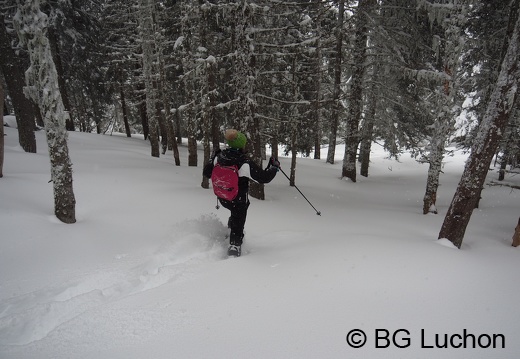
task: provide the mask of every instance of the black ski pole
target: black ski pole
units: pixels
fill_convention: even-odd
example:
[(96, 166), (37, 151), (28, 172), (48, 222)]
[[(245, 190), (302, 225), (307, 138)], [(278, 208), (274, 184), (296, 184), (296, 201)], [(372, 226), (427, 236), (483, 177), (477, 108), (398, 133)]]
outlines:
[[(305, 199), (311, 206), (316, 212), (317, 215), (321, 216), (321, 212), (316, 209), (312, 204), (300, 190), (295, 184), (294, 186), (298, 191)], [(290, 181), (290, 179), (287, 175), (282, 169), (283, 168), (279, 167), (277, 168), (283, 173), (286, 178)]]

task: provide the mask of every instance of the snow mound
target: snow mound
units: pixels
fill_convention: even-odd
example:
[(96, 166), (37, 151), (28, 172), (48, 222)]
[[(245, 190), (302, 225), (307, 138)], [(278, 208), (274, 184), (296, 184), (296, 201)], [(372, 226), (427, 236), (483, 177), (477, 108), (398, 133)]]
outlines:
[(454, 249), (458, 249), (457, 248), (451, 241), (446, 238), (442, 238), (440, 239), (439, 239), (435, 242), (438, 243), (440, 245), (450, 248)]

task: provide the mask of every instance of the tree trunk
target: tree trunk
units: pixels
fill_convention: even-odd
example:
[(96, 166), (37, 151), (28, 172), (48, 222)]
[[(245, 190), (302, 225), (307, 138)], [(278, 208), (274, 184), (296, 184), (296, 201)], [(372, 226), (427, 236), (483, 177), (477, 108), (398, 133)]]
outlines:
[[(296, 133), (297, 129), (293, 128), (292, 130), (291, 137), (291, 157), (290, 178), (289, 182), (290, 186), (295, 186), (295, 174), (297, 159), (297, 152), (296, 148), (297, 144), (297, 137)], [(293, 126), (291, 127), (296, 127), (297, 126)]]
[(164, 62), (163, 57), (161, 52), (159, 52), (159, 61), (160, 79), (159, 83), (161, 87), (160, 91), (164, 108), (165, 116), (166, 128), (167, 126), (168, 140), (169, 142), (168, 147), (172, 149), (174, 160), (176, 166), (180, 166), (180, 161), (179, 152), (175, 136), (175, 131), (171, 111), (170, 107), (170, 103), (168, 100), (166, 89), (163, 87), (166, 82), (166, 77), (164, 69)]
[(500, 159), (500, 165), (498, 181), (503, 181), (505, 178), (505, 174), (509, 158), (509, 151), (507, 147), (506, 147)]
[(510, 115), (512, 106), (518, 93), (519, 78), (518, 61), (520, 45), (519, 36), (520, 18), (517, 10), (511, 14), (510, 24), (506, 38), (507, 43), (507, 51), (502, 61), (500, 72), (484, 116), (473, 145), (462, 176), (451, 204), (439, 234), (439, 238), (448, 238), (456, 247), (461, 248), (463, 238), (473, 210), (479, 198), (490, 165)]
[(272, 129), (271, 134), (270, 145), (271, 143), (271, 156), (275, 158), (279, 158), (279, 141), (278, 136), (280, 129), (280, 122), (276, 121), (277, 122), (273, 123), (271, 129)]
[(120, 93), (120, 97), (122, 112), (123, 119), (125, 130), (126, 136), (130, 138), (131, 136), (131, 131), (129, 123), (127, 111), (126, 102), (123, 84), (121, 79), (121, 81), (119, 85)]
[(35, 122), (37, 109), (33, 101), (26, 97), (23, 89), (25, 84), (22, 60), (11, 47), (11, 38), (6, 29), (3, 15), (0, 15), (0, 51), (2, 54), (0, 57), (0, 66), (6, 82), (7, 89), (11, 98), (16, 118), (19, 136), (19, 143), (25, 152), (36, 153), (36, 141), (34, 132), (35, 128)]
[(352, 82), (349, 100), (349, 109), (346, 124), (345, 149), (341, 176), (349, 178), (352, 182), (356, 182), (356, 174), (357, 150), (360, 142), (359, 125), (361, 120), (363, 103), (363, 79), (365, 70), (365, 66), (367, 47), (367, 38), (368, 15), (376, 4), (375, 0), (359, 0), (356, 18), (356, 33), (353, 58)]
[(144, 98), (139, 104), (138, 109), (139, 107), (139, 114), (140, 116), (143, 133), (144, 140), (148, 140), (149, 138), (149, 125), (147, 111), (147, 106), (146, 101)]
[[(213, 56), (209, 56), (207, 52), (204, 52), (204, 65), (205, 77), (202, 77), (202, 86), (203, 86), (201, 107), (202, 109), (202, 127), (203, 137), (204, 165), (210, 161), (211, 151), (210, 139), (214, 136), (213, 130), (215, 122), (216, 122), (214, 109), (215, 103), (215, 74), (216, 60)], [(198, 9), (202, 19), (202, 25), (199, 29), (200, 33), (200, 40), (202, 48), (206, 49), (208, 45), (207, 33), (205, 24), (209, 22), (208, 16), (208, 12), (203, 9), (204, 1), (200, 0)], [(209, 189), (209, 178), (202, 176), (202, 180), (201, 184), (202, 188)], [(215, 151), (215, 144), (213, 141), (213, 151)]]
[[(298, 133), (299, 121), (298, 110), (296, 106), (290, 106), (290, 109), (287, 111), (294, 117), (290, 120), (291, 122), (290, 127), (291, 129), (290, 136), (291, 156), (290, 181), (290, 186), (295, 186), (295, 180), (297, 159), (298, 147)], [(293, 85), (292, 88), (292, 102), (297, 103), (300, 96), (299, 94), (297, 74), (296, 73), (297, 69), (297, 65), (298, 53), (293, 57), (293, 62), (291, 68), (291, 81)]]
[[(158, 121), (159, 136), (159, 140), (161, 145), (163, 155), (165, 154), (168, 148), (168, 141), (169, 141), (168, 137), (169, 135), (168, 130), (166, 124), (166, 120), (164, 116), (164, 111), (163, 113), (161, 105), (162, 106), (161, 102), (157, 98), (156, 105), (156, 117)], [(162, 87), (156, 87), (160, 91), (161, 91)]]
[(140, 16), (140, 34), (142, 42), (141, 46), (143, 54), (142, 58), (143, 74), (145, 83), (147, 116), (149, 133), (149, 139), (151, 146), (151, 157), (160, 157), (159, 136), (159, 122), (156, 115), (156, 104), (157, 98), (153, 78), (153, 64), (155, 60), (154, 46), (153, 21), (153, 1), (147, 0), (139, 0)]
[(373, 66), (373, 70), (371, 74), (372, 86), (369, 95), (368, 106), (362, 131), (363, 132), (360, 148), (360, 175), (368, 178), (371, 148), (373, 137), (373, 133), (378, 96), (376, 83), (377, 83), (379, 76), (379, 67), (377, 64)]
[(49, 26), (47, 33), (51, 49), (51, 51), (56, 68), (57, 71), (58, 83), (61, 95), (65, 110), (69, 115), (66, 122), (66, 129), (70, 131), (75, 131), (75, 126), (72, 114), (72, 108), (69, 99), (65, 83), (64, 74), (60, 53), (59, 49), (58, 38), (54, 29)]
[(182, 106), (182, 112), (185, 134), (187, 138), (188, 156), (188, 166), (192, 166), (196, 167), (198, 163), (197, 142), (196, 138), (199, 125), (198, 121), (197, 106), (197, 101), (199, 97), (197, 90), (197, 76), (195, 67), (197, 62), (194, 56), (196, 47), (193, 28), (187, 22), (182, 22), (182, 34), (184, 37), (183, 44), (185, 55), (182, 60), (183, 70), (187, 75), (183, 77), (185, 96), (186, 103)]
[[(253, 127), (250, 133), (250, 140), (253, 144), (252, 149), (253, 156), (253, 160), (262, 168), (262, 150), (261, 152), (262, 143), (260, 133), (260, 126), (259, 119), (255, 118)], [(265, 185), (254, 181), (251, 181), (249, 193), (252, 197), (262, 200), (266, 199), (265, 198)]]
[[(2, 102), (3, 102), (3, 109), (2, 114), (5, 116), (9, 115), (9, 112), (8, 107), (6, 101), (5, 92), (3, 92)], [(2, 75), (3, 77), (1, 70), (0, 71), (0, 75)], [(0, 86), (1, 88), (1, 83)], [(2, 90), (3, 91), (3, 87)]]
[[(203, 130), (203, 146), (204, 160), (204, 164), (208, 163), (210, 161), (211, 155), (211, 151), (210, 140), (209, 136), (211, 132), (207, 130)], [(202, 188), (207, 189), (209, 188), (209, 180), (206, 176), (202, 176), (202, 180), (201, 185)], [(208, 124), (207, 119), (203, 119), (203, 123), (204, 125)]]
[(211, 130), (212, 150), (215, 151), (219, 149), (220, 147), (220, 130), (218, 118), (216, 116), (212, 116)]
[(4, 177), (3, 176), (4, 151), (4, 123), (3, 119), (4, 109), (4, 93), (2, 85), (2, 83), (0, 80), (0, 178)]
[(20, 22), (16, 21), (17, 31), (22, 42), (26, 43), (30, 56), (31, 66), (27, 73), (27, 91), (38, 103), (44, 118), (45, 128), (51, 164), (51, 178), (54, 190), (54, 206), (55, 214), (63, 223), (75, 223), (75, 200), (72, 183), (72, 165), (69, 158), (67, 142), (67, 132), (65, 126), (67, 117), (60, 94), (56, 70), (52, 58), (49, 42), (45, 35), (47, 24), (47, 16), (40, 11), (40, 0), (35, 0), (23, 3), (19, 0), (17, 18)]
[(169, 113), (167, 117), (167, 122), (169, 134), (169, 138), (171, 139), (172, 153), (173, 153), (174, 161), (176, 166), (180, 166), (180, 159), (178, 147), (178, 144), (176, 140), (176, 134), (174, 128), (174, 126), (171, 113), (170, 115)]
[(369, 119), (368, 118), (363, 127), (364, 134), (361, 142), (360, 151), (360, 176), (368, 177), (369, 172), (370, 158), (371, 151), (372, 139), (374, 124), (373, 118)]
[(85, 132), (90, 131), (88, 120), (88, 116), (86, 108), (85, 99), (81, 94), (73, 94), (74, 98), (74, 101), (76, 105), (76, 112), (78, 115), (79, 124), (80, 130), (81, 132)]
[(423, 198), (423, 214), (434, 213), (432, 214), (437, 214), (436, 202), (437, 196), (437, 192), (439, 185), (439, 177), (441, 170), (443, 156), (444, 150), (444, 145), (432, 143), (432, 149), (430, 152), (428, 161), (429, 165), (426, 188), (425, 194)]
[(182, 145), (183, 142), (182, 137), (183, 139), (182, 135), (183, 135), (181, 123), (181, 112), (178, 110), (175, 111), (174, 121), (174, 125), (176, 136), (176, 141), (178, 145)]
[[(502, 182), (505, 178), (506, 170), (508, 164), (512, 164), (514, 160), (511, 149), (516, 148), (517, 146), (517, 141), (516, 137), (517, 133), (517, 128), (514, 122), (514, 116), (511, 117), (512, 121), (508, 124), (507, 134), (507, 140), (502, 146), (502, 156), (497, 155), (498, 159), (500, 163), (499, 175), (498, 180)], [(518, 97), (516, 97), (517, 102), (513, 104), (513, 108), (518, 108)]]
[(335, 153), (338, 127), (339, 123), (339, 118), (342, 106), (341, 103), (341, 88), (342, 66), (343, 30), (344, 6), (344, 0), (340, 0), (338, 6), (338, 16), (336, 30), (336, 47), (334, 65), (334, 74), (333, 105), (333, 111), (330, 125), (329, 144), (326, 163), (334, 164), (335, 158)]
[[(172, 117), (173, 117), (170, 111), (169, 104), (168, 102), (164, 102), (166, 106), (166, 121), (169, 135), (168, 137), (171, 142), (171, 146), (175, 163), (176, 166), (180, 166), (180, 159), (177, 141), (176, 142), (176, 137), (173, 120)], [(163, 100), (166, 101), (166, 99)]]
[[(213, 113), (212, 108), (213, 103), (210, 99), (211, 95), (210, 87), (209, 83), (213, 81), (210, 80), (212, 70), (209, 68), (212, 66), (209, 62), (205, 68), (206, 72), (207, 70), (206, 83), (204, 87), (202, 103), (202, 121), (203, 143), (203, 157), (204, 165), (210, 161), (211, 153), (211, 146), (210, 141), (213, 118), (212, 117)], [(202, 177), (201, 187), (207, 189), (209, 188), (209, 179), (203, 175)], [(205, 46), (205, 42), (203, 42), (203, 46)]]
[[(322, 80), (322, 65), (323, 61), (321, 35), (322, 37), (321, 24), (322, 19), (319, 14), (316, 23), (316, 55), (314, 60), (315, 82), (315, 92), (314, 101), (312, 105), (312, 113), (314, 145), (314, 159), (321, 159), (321, 115), (320, 117), (322, 92), (321, 84)], [(320, 7), (322, 3), (316, 2), (316, 13), (321, 14)]]
[(512, 246), (515, 247), (516, 247), (520, 246), (520, 218), (519, 218), (517, 226), (516, 226), (514, 234), (512, 240), (513, 238)]
[(217, 90), (216, 81), (216, 75), (217, 65), (215, 61), (210, 60), (207, 67), (208, 75), (208, 92), (209, 106), (208, 110), (210, 114), (210, 120), (209, 120), (211, 128), (212, 148), (214, 152), (220, 148), (220, 135), (218, 119), (215, 112), (215, 108), (217, 100), (215, 94)]
[(197, 145), (197, 141), (194, 133), (192, 134), (188, 134), (188, 166), (191, 166), (196, 167), (198, 164)]
[[(442, 169), (442, 162), (444, 158), (445, 150), (445, 145), (449, 137), (453, 132), (454, 128), (454, 121), (451, 113), (442, 115), (435, 122), (433, 125), (433, 133), (430, 142), (430, 152), (428, 156), (429, 169), (428, 171), (426, 188), (424, 197), (423, 198), (423, 214), (434, 213), (432, 214), (437, 214), (436, 201), (440, 181), (439, 180)], [(442, 107), (445, 108), (449, 108), (448, 104), (452, 102), (449, 98), (448, 90), (445, 90), (447, 104)]]

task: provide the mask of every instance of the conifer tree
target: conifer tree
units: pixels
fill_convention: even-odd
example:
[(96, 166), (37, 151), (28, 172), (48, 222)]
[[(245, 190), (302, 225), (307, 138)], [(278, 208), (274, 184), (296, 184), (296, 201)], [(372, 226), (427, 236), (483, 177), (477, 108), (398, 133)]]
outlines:
[[(480, 119), (484, 116), (485, 108), (492, 90), (492, 86), (495, 82), (500, 68), (500, 62), (503, 55), (503, 39), (506, 35), (507, 24), (512, 2), (508, 0), (493, 1), (487, 0), (475, 3), (468, 19), (467, 40), (471, 45), (464, 54), (463, 61), (466, 78), (464, 89), (467, 93), (471, 93), (471, 104), (465, 109), (468, 113), (464, 128), (465, 133), (460, 144), (466, 148), (470, 147), (476, 133)], [(500, 166), (498, 180), (504, 180), (506, 173), (506, 168), (509, 164), (514, 167), (518, 162), (518, 156), (520, 152), (520, 135), (519, 130), (520, 114), (518, 109), (511, 115), (496, 156)], [(517, 109), (518, 105), (512, 107)]]
[(460, 59), (464, 50), (464, 43), (463, 34), (467, 17), (468, 6), (452, 3), (444, 5), (432, 6), (426, 2), (421, 3), (429, 15), (431, 28), (438, 28), (438, 33), (433, 33), (432, 47), (437, 55), (435, 64), (432, 69), (430, 78), (437, 76), (439, 80), (435, 81), (428, 97), (431, 105), (428, 112), (432, 114), (433, 119), (427, 146), (422, 160), (429, 165), (425, 194), (423, 200), (423, 214), (432, 213), (437, 213), (436, 204), (437, 193), (442, 164), (446, 151), (446, 147), (455, 131), (455, 121), (461, 110), (462, 100), (460, 95), (461, 69)]
[(42, 12), (46, 13), (49, 17), (48, 37), (58, 76), (59, 86), (65, 109), (69, 115), (66, 126), (69, 131), (77, 130), (90, 132), (94, 129), (101, 134), (104, 121), (110, 117), (107, 110), (113, 103), (110, 93), (110, 87), (107, 83), (105, 60), (101, 45), (105, 40), (105, 32), (101, 30), (101, 12), (102, 0), (90, 1), (48, 0), (42, 6)]
[(132, 132), (141, 131), (148, 140), (148, 123), (145, 115), (145, 123), (137, 121), (144, 119), (137, 116), (141, 105), (144, 101), (138, 87), (143, 83), (139, 75), (142, 68), (139, 53), (141, 52), (139, 44), (137, 11), (135, 6), (126, 6), (119, 0), (103, 1), (100, 12), (103, 29), (105, 34), (100, 45), (100, 52), (104, 54), (105, 79), (108, 84), (107, 88), (114, 92), (114, 97), (119, 99), (119, 106), (123, 115), (124, 128), (127, 137), (131, 137)]
[(451, 241), (456, 247), (461, 248), (465, 232), (473, 211), (480, 197), (481, 190), (487, 175), (489, 166), (501, 139), (511, 114), (513, 105), (518, 96), (520, 80), (519, 60), (520, 54), (520, 0), (513, 0), (507, 32), (504, 42), (504, 54), (497, 79), (487, 105), (487, 109), (480, 125), (463, 172), (456, 191), (445, 218), (438, 238), (445, 238)]

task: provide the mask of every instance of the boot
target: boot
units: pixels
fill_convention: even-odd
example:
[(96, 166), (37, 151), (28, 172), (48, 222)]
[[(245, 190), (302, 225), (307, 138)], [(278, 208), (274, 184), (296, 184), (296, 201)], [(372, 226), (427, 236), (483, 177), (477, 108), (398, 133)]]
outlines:
[(241, 246), (239, 245), (230, 245), (228, 249), (228, 256), (240, 257), (241, 253)]

